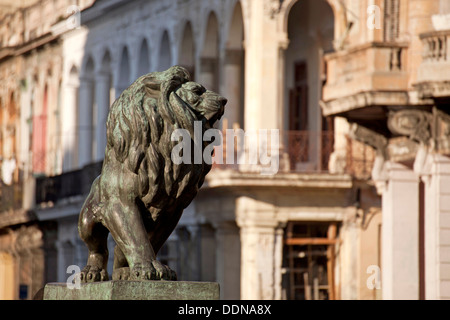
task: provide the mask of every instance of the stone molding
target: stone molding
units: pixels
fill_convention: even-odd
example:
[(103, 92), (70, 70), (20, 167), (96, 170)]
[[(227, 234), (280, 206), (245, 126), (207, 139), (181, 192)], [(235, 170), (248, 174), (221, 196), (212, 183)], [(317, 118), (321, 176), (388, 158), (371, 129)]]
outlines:
[(384, 105), (399, 106), (408, 105), (409, 99), (408, 93), (404, 91), (391, 92), (371, 91), (362, 92), (352, 95), (328, 101), (322, 101), (321, 105), (324, 116), (338, 116), (343, 113), (356, 109), (371, 106), (386, 106)]
[(425, 82), (421, 82), (413, 85), (418, 93), (420, 99), (439, 98), (446, 97), (450, 96), (450, 81), (429, 81)]

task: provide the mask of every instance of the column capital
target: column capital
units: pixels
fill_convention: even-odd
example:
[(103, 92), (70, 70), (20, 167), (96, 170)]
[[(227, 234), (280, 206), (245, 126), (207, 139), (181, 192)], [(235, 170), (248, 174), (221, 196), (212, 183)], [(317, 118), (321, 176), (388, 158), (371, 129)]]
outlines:
[(283, 33), (279, 38), (277, 43), (278, 43), (279, 50), (280, 49), (284, 51), (285, 50), (289, 47), (290, 41), (287, 34), (285, 33)]

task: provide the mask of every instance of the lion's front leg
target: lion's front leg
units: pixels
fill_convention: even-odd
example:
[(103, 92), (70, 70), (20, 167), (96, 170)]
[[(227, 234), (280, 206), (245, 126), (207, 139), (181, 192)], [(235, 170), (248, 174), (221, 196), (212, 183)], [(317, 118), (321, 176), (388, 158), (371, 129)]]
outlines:
[(114, 267), (112, 277), (113, 280), (174, 280), (173, 281), (177, 280), (177, 274), (167, 266), (161, 263), (156, 259), (152, 261), (150, 268), (139, 265), (135, 266), (131, 272), (127, 262), (125, 256), (119, 246), (116, 246), (114, 252)]
[(109, 207), (105, 212), (104, 223), (110, 231), (120, 251), (115, 250), (115, 254), (123, 254), (129, 267), (118, 268), (113, 274), (113, 279), (144, 280), (174, 280), (174, 273), (168, 267), (163, 265), (157, 260), (149, 239), (138, 207), (134, 205), (125, 205), (120, 202)]

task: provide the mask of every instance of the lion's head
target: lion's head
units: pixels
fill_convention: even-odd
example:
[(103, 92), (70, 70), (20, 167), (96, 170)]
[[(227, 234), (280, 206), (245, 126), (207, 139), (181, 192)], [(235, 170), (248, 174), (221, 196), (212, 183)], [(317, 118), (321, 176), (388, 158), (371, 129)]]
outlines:
[[(171, 134), (176, 129), (188, 129), (193, 139), (194, 121), (202, 121), (204, 131), (212, 127), (216, 121), (220, 119), (223, 114), (227, 100), (219, 95), (190, 80), (190, 75), (184, 67), (174, 66), (163, 72), (150, 73), (139, 78), (113, 103), (109, 114), (107, 124), (107, 143), (105, 161), (117, 161), (124, 164), (131, 171), (137, 174), (139, 179), (139, 192), (141, 200), (152, 213), (159, 212), (169, 202), (173, 202), (179, 198), (188, 205), (203, 182), (211, 166), (205, 163), (199, 164), (184, 164), (176, 165), (171, 160), (171, 152), (177, 141), (171, 141)], [(188, 190), (189, 196), (182, 197)]]

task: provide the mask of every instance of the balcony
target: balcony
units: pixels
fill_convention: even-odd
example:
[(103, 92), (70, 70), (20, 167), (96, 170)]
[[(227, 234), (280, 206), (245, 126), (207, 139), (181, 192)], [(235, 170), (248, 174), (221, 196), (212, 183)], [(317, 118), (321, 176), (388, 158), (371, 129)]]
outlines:
[[(236, 136), (233, 143), (227, 143), (227, 134), (223, 132), (222, 164), (213, 163), (212, 171), (218, 172), (228, 170), (243, 174), (262, 173), (270, 167), (270, 163), (261, 165), (259, 156), (261, 152), (269, 158), (273, 157), (277, 159), (276, 168), (276, 173), (322, 174), (333, 175), (329, 170), (330, 157), (334, 149), (334, 132), (284, 131), (278, 133), (276, 145), (272, 149), (272, 141), (269, 131), (266, 140), (262, 140), (261, 136), (257, 136), (258, 144), (262, 141), (268, 142), (265, 148), (256, 149), (258, 153), (255, 164), (248, 161), (251, 157), (249, 143), (255, 142), (248, 136)], [(102, 161), (86, 166), (82, 169), (64, 173), (58, 176), (46, 177), (37, 177), (36, 182), (36, 205), (47, 203), (56, 203), (60, 200), (88, 194), (93, 180), (101, 173)], [(341, 174), (346, 174), (358, 179), (369, 179), (375, 154), (370, 147), (354, 140), (348, 139), (347, 144), (347, 155), (345, 169)], [(16, 199), (19, 206), (21, 198), (13, 197), (9, 194), (8, 199)], [(230, 147), (235, 149), (231, 152), (226, 152)], [(11, 193), (14, 188), (4, 189)]]
[(38, 204), (50, 202), (55, 203), (60, 200), (71, 197), (85, 195), (89, 193), (91, 185), (94, 180), (101, 172), (102, 162), (98, 162), (86, 166), (82, 169), (64, 173), (58, 176), (46, 177), (38, 177), (36, 180), (36, 190), (35, 197), (37, 206)]
[[(325, 56), (327, 71), (327, 81), (324, 87), (322, 109), (324, 116), (343, 116), (352, 121), (360, 123), (364, 122), (373, 123), (378, 121), (382, 123), (385, 119), (385, 106), (407, 105), (409, 100), (407, 90), (408, 86), (407, 57), (408, 45), (401, 43), (374, 42), (329, 54)], [(386, 131), (388, 128), (376, 126), (373, 130)]]
[(425, 99), (431, 98), (436, 99), (448, 97), (450, 96), (450, 51), (449, 44), (450, 30), (441, 30), (439, 31), (434, 31), (421, 34), (420, 36), (423, 46), (423, 61), (419, 68), (417, 82), (414, 86), (417, 88), (420, 98)]
[[(263, 151), (270, 150), (267, 154), (279, 159), (277, 173), (323, 174), (330, 174), (329, 165), (330, 157), (334, 150), (334, 132), (288, 131), (280, 131), (278, 136), (279, 142), (275, 148), (269, 145)], [(222, 164), (213, 163), (212, 170), (231, 170), (243, 173), (263, 173), (271, 165), (258, 163), (249, 164), (250, 154), (249, 145), (254, 144), (258, 145), (261, 139), (255, 139), (252, 143), (250, 139), (235, 138), (234, 143), (227, 143), (227, 134), (223, 132), (223, 151), (222, 149), (223, 160)], [(374, 152), (371, 148), (354, 140), (347, 138), (347, 155), (345, 169), (342, 173), (350, 175), (358, 179), (369, 179), (374, 159)], [(234, 148), (233, 152), (226, 152), (229, 147)], [(270, 141), (269, 137), (262, 141)]]

